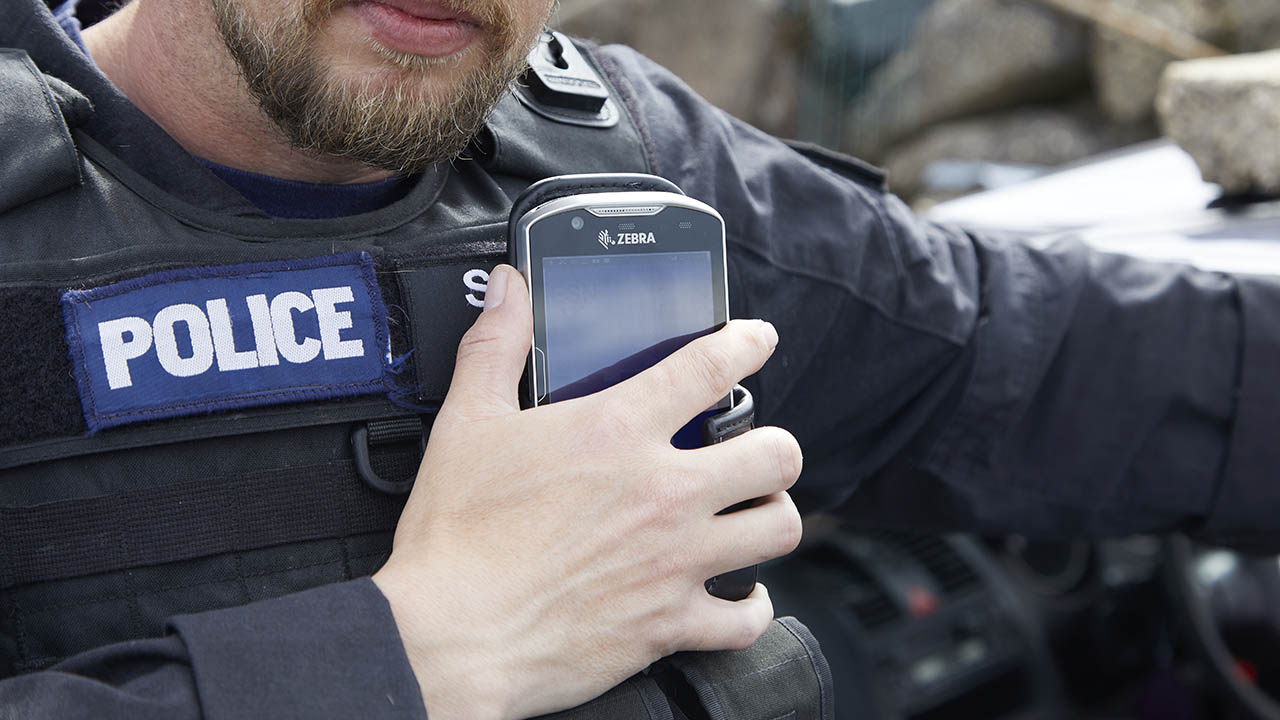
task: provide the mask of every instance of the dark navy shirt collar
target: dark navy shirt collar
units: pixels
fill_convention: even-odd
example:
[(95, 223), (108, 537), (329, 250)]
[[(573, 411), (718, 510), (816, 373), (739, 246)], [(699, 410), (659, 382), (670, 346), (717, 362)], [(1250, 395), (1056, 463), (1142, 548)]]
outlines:
[(82, 51), (92, 62), (92, 57), (89, 52), (81, 34), (82, 25), (75, 12), (80, 0), (66, 0), (54, 9), (54, 18), (67, 35)]
[(316, 184), (283, 179), (228, 167), (200, 158), (196, 158), (222, 180), (237, 190), (271, 217), (298, 219), (326, 219), (372, 212), (403, 198), (412, 187), (413, 183), (401, 175), (374, 182), (342, 185)]

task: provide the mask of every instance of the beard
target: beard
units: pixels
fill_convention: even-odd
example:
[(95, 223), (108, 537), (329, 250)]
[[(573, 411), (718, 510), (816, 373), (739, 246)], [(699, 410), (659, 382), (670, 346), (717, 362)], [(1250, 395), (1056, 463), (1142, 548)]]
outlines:
[(484, 30), (483, 37), (463, 54), (477, 53), (479, 62), (465, 69), (457, 56), (432, 58), (396, 52), (371, 41), (371, 47), (387, 65), (361, 79), (338, 78), (315, 48), (325, 20), (348, 0), (298, 0), (288, 12), (268, 24), (251, 18), (237, 0), (211, 0), (218, 29), (247, 86), (262, 111), (298, 149), (326, 156), (344, 158), (397, 173), (417, 172), (460, 155), (471, 138), (481, 130), (490, 111), (527, 67), (526, 59), (542, 26), (521, 30), (505, 0), (445, 0), (446, 7), (467, 12), (479, 20)]

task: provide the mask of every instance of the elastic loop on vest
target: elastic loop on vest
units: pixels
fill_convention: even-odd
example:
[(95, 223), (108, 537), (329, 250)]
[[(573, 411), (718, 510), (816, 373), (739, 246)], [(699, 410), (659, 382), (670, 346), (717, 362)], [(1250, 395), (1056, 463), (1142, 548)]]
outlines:
[(396, 481), (384, 479), (373, 469), (371, 461), (371, 446), (385, 445), (418, 439), (420, 449), (425, 453), (426, 437), (423, 423), (419, 418), (411, 417), (379, 421), (372, 421), (356, 427), (351, 433), (351, 441), (355, 466), (357, 474), (370, 488), (382, 493), (395, 496), (407, 495), (412, 489), (416, 476), (411, 474), (408, 478)]

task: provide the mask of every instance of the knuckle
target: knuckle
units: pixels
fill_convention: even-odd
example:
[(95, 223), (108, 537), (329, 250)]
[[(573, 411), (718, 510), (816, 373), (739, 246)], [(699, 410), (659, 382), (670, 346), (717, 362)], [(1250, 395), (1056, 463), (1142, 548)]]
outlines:
[(690, 373), (708, 393), (716, 393), (735, 382), (738, 378), (734, 377), (734, 369), (735, 365), (731, 352), (721, 345), (713, 343), (701, 343), (690, 346), (689, 365)]
[(477, 323), (465, 332), (458, 346), (457, 357), (460, 362), (483, 356), (488, 351), (488, 347), (499, 340), (498, 336), (486, 329), (482, 323)]
[(646, 494), (653, 523), (663, 527), (678, 524), (680, 519), (686, 514), (694, 498), (694, 492), (691, 481), (682, 473), (660, 470), (652, 471)]
[(791, 487), (800, 476), (803, 465), (803, 455), (798, 442), (792, 434), (780, 428), (761, 428), (765, 431), (769, 446), (769, 453), (778, 478), (785, 481), (787, 488)]
[(779, 543), (779, 555), (789, 554), (799, 546), (803, 535), (803, 523), (796, 507), (787, 494), (783, 493), (783, 500), (779, 521), (779, 527), (777, 535)]
[(745, 333), (746, 341), (753, 356), (761, 358), (766, 358), (772, 353), (773, 347), (766, 331), (767, 324), (761, 320), (757, 320), (750, 323), (746, 329), (750, 331)]
[(746, 617), (733, 628), (727, 642), (730, 650), (746, 650), (752, 646), (764, 631), (754, 617)]

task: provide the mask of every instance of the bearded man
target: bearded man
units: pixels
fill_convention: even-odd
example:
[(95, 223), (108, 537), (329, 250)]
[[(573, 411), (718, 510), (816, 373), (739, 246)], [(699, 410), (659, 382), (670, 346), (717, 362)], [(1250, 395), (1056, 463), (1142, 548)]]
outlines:
[[(1185, 529), (1210, 539), (1275, 548), (1276, 388), (1269, 378), (1280, 365), (1280, 290), (1274, 284), (1097, 254), (1070, 238), (1029, 245), (920, 222), (886, 191), (883, 176), (852, 159), (770, 138), (708, 106), (677, 79), (627, 48), (556, 44), (611, 92), (598, 127), (511, 89), (552, 10), (552, 0), (134, 0), (82, 34), (72, 1), (51, 12), (35, 0), (4, 0), (0, 42), (0, 295), (6, 356), (0, 360), (0, 678), (0, 717), (518, 718), (570, 708), (593, 698), (673, 652), (748, 648), (774, 615), (764, 586), (737, 603), (708, 596), (705, 578), (787, 553), (800, 541), (797, 505), (890, 525), (1071, 535)], [(668, 177), (727, 217), (732, 313), (738, 320), (630, 380), (594, 396), (522, 412), (515, 397), (531, 334), (527, 288), (502, 259), (504, 226), (514, 195), (543, 176), (586, 171), (644, 171)], [(675, 451), (670, 434), (746, 376), (767, 426), (713, 448)], [(379, 477), (417, 476), (408, 502), (375, 492)], [(755, 507), (725, 516), (717, 511), (755, 497)]]

